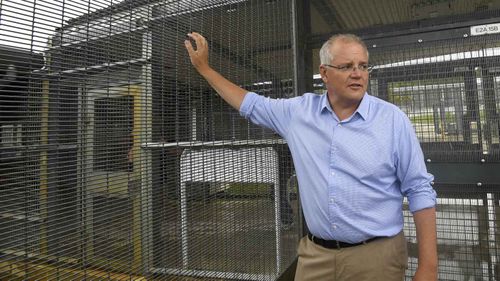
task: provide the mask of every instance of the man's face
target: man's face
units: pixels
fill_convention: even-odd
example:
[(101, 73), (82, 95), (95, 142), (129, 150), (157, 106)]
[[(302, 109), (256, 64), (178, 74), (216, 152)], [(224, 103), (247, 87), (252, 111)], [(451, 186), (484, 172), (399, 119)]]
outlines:
[(330, 64), (331, 65), (337, 67), (353, 66), (346, 71), (325, 65), (320, 65), (320, 73), (323, 81), (326, 86), (330, 98), (330, 102), (352, 103), (356, 103), (360, 101), (367, 89), (368, 79), (369, 75), (368, 71), (360, 69), (360, 65), (368, 65), (368, 55), (365, 49), (357, 43), (338, 40), (332, 45), (330, 50), (334, 57)]

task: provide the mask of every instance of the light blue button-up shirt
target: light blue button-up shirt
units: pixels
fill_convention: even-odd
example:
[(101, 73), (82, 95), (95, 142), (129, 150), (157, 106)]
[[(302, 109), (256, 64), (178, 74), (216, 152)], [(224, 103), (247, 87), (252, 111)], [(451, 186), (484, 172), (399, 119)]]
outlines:
[(375, 97), (365, 94), (357, 110), (347, 119), (340, 121), (330, 106), (326, 94), (320, 95), (307, 93), (302, 96), (289, 99), (271, 99), (250, 92), (246, 94), (240, 109), (240, 114), (254, 123), (272, 129), (286, 140), (292, 155), (299, 184), (300, 198), (308, 228), (313, 235), (324, 239), (355, 243), (377, 236), (393, 236), (399, 233), (403, 227), (402, 201), (404, 196), (408, 197), (409, 208), (411, 212), (436, 206), (436, 194), (431, 185), (433, 176), (427, 172), (420, 145), (409, 119), (398, 107)]

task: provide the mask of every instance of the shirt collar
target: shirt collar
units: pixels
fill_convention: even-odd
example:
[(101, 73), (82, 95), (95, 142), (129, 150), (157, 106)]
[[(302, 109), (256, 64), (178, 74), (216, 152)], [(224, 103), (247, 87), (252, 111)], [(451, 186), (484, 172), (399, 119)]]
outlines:
[(328, 96), (328, 94), (326, 90), (325, 92), (322, 96), (321, 101), (320, 112), (323, 112), (325, 109), (333, 113), (333, 111), (329, 103), (327, 94)]
[(370, 98), (371, 98), (365, 91), (365, 93), (361, 101), (361, 102), (356, 111), (365, 121), (367, 120), (369, 111), (370, 103)]
[[(357, 109), (353, 114), (357, 113), (366, 121), (368, 117), (369, 110), (370, 104), (370, 97), (365, 91), (365, 93)], [(327, 93), (325, 90), (325, 94), (323, 94), (321, 102), (320, 111), (321, 112), (326, 109), (327, 110), (333, 113), (333, 109), (332, 109), (330, 104), (329, 103), (327, 95)]]

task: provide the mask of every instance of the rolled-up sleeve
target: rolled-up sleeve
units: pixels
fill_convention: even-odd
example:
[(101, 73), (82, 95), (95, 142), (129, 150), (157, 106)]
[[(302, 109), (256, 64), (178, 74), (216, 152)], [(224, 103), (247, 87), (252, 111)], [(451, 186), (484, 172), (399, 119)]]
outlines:
[(248, 119), (252, 111), (258, 97), (259, 97), (256, 93), (250, 92), (248, 92), (245, 96), (240, 108), (239, 113), (240, 111), (240, 115)]
[(245, 97), (240, 107), (240, 115), (251, 121), (253, 123), (257, 125), (266, 127), (285, 137), (288, 131), (289, 123), (291, 119), (291, 108), (297, 98), (291, 99), (275, 99), (264, 97), (252, 92), (248, 92)]

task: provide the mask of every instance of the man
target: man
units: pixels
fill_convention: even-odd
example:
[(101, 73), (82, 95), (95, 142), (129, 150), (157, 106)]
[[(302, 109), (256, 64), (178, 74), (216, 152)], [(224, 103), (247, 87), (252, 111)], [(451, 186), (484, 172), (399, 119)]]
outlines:
[(369, 74), (368, 51), (361, 38), (350, 34), (336, 35), (329, 39), (320, 50), (321, 65), (319, 70), (327, 90), (327, 94), (317, 95), (309, 93), (290, 99), (270, 99), (246, 91), (226, 79), (209, 66), (207, 42), (203, 36), (194, 32), (187, 35), (196, 42), (196, 51), (189, 40), (184, 41), (192, 64), (225, 101), (254, 123), (273, 129), (287, 141), (293, 158), (299, 183), (299, 191), (309, 234), (300, 240), (298, 251), (298, 261), (295, 280), (403, 280), (407, 263), (406, 241), (402, 232), (403, 225), (402, 200), (406, 195), (416, 224), (419, 256), (418, 268), (413, 280), (420, 281), (437, 280), (437, 253), (435, 212), (436, 194), (430, 184), (433, 178), (426, 170), (422, 152), (412, 126), (406, 115), (395, 106), (366, 93)]

